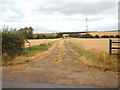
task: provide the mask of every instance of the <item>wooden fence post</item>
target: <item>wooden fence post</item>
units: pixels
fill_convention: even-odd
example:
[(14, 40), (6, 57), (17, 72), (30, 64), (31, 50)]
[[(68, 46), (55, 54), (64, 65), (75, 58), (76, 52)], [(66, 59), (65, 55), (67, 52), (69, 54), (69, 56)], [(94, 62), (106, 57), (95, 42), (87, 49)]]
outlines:
[(109, 53), (111, 56), (112, 53), (112, 49), (111, 51), (112, 45), (112, 41), (113, 40), (109, 39)]

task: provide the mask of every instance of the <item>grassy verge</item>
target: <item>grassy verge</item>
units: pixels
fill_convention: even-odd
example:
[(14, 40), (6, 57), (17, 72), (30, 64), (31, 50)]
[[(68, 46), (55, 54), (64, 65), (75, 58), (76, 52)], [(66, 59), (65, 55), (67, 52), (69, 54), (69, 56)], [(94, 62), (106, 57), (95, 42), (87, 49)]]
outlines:
[(120, 61), (119, 61), (117, 56), (113, 55), (109, 55), (108, 53), (104, 52), (99, 52), (95, 51), (97, 52), (90, 50), (86, 50), (82, 47), (80, 47), (72, 45), (72, 49), (76, 51), (79, 55), (81, 62), (88, 65), (93, 66), (97, 68), (103, 69), (104, 70), (111, 71), (120, 72), (118, 68), (118, 64), (120, 64)]
[(25, 48), (24, 53), (25, 56), (34, 56), (36, 53), (45, 51), (49, 49), (55, 42), (49, 42), (51, 43), (41, 44), (37, 46), (33, 46), (28, 48)]

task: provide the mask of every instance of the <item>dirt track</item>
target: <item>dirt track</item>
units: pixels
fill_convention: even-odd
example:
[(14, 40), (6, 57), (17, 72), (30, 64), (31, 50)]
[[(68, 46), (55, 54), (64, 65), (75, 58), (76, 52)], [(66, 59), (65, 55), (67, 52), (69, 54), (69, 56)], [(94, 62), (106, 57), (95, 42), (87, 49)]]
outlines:
[(43, 58), (36, 62), (32, 63), (28, 66), (19, 68), (3, 68), (3, 80), (12, 80), (30, 82), (42, 82), (62, 84), (78, 85), (83, 86), (100, 87), (118, 87), (118, 75), (113, 73), (103, 71), (97, 70), (99, 69), (91, 68), (89, 67), (79, 63), (77, 57), (70, 48), (68, 44), (68, 40), (66, 39), (61, 39), (60, 41), (55, 44), (54, 49), (52, 49), (52, 53), (49, 55)]

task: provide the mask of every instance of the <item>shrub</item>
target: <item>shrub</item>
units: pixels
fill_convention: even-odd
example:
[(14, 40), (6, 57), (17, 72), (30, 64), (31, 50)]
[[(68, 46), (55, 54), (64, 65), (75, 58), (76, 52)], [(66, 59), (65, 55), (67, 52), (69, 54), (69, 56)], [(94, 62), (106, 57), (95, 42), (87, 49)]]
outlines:
[(34, 38), (37, 39), (52, 39), (56, 38), (56, 35), (48, 34), (38, 34), (34, 35)]
[(95, 37), (89, 34), (85, 34), (80, 36), (82, 37), (80, 38), (93, 38)]
[(63, 37), (63, 33), (58, 33), (56, 36), (56, 38), (62, 38)]
[(109, 38), (111, 37), (107, 35), (103, 35), (103, 36), (100, 37), (102, 38)]
[(120, 35), (117, 35), (114, 37), (119, 38), (120, 38)]
[(76, 38), (80, 37), (80, 34), (76, 33), (77, 34), (69, 34), (69, 37), (76, 37)]
[[(13, 59), (15, 56), (20, 55), (22, 54), (22, 50), (24, 46), (24, 42), (25, 38), (23, 34), (21, 33), (17, 33), (19, 32), (14, 29), (11, 29), (5, 28), (3, 29), (2, 30), (2, 49), (3, 59), (6, 59), (4, 58), (11, 59)], [(3, 57), (5, 56), (5, 58)]]
[(95, 38), (100, 38), (100, 36), (99, 35), (95, 35)]
[(116, 37), (112, 35), (108, 36), (111, 38), (115, 38)]

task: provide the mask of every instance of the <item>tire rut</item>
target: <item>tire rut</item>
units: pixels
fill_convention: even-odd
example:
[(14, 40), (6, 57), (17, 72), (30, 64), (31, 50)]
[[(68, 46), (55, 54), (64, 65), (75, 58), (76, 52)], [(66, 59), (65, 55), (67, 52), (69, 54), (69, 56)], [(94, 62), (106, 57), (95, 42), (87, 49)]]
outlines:
[[(45, 57), (34, 63), (33, 63), (29, 66), (25, 67), (21, 69), (16, 69), (21, 71), (13, 74), (11, 74), (7, 72), (6, 73), (4, 77), (4, 78), (9, 79), (23, 81), (43, 82), (54, 83), (65, 84), (78, 85), (87, 86), (104, 87), (117, 87), (118, 85), (118, 81), (117, 83), (118, 77), (116, 74), (109, 73), (92, 68), (90, 68), (84, 65), (79, 63), (79, 59), (74, 53), (71, 49), (68, 42), (70, 41), (66, 38), (61, 40), (55, 45), (55, 48), (53, 49), (51, 54)], [(14, 69), (13, 70), (14, 72)]]

